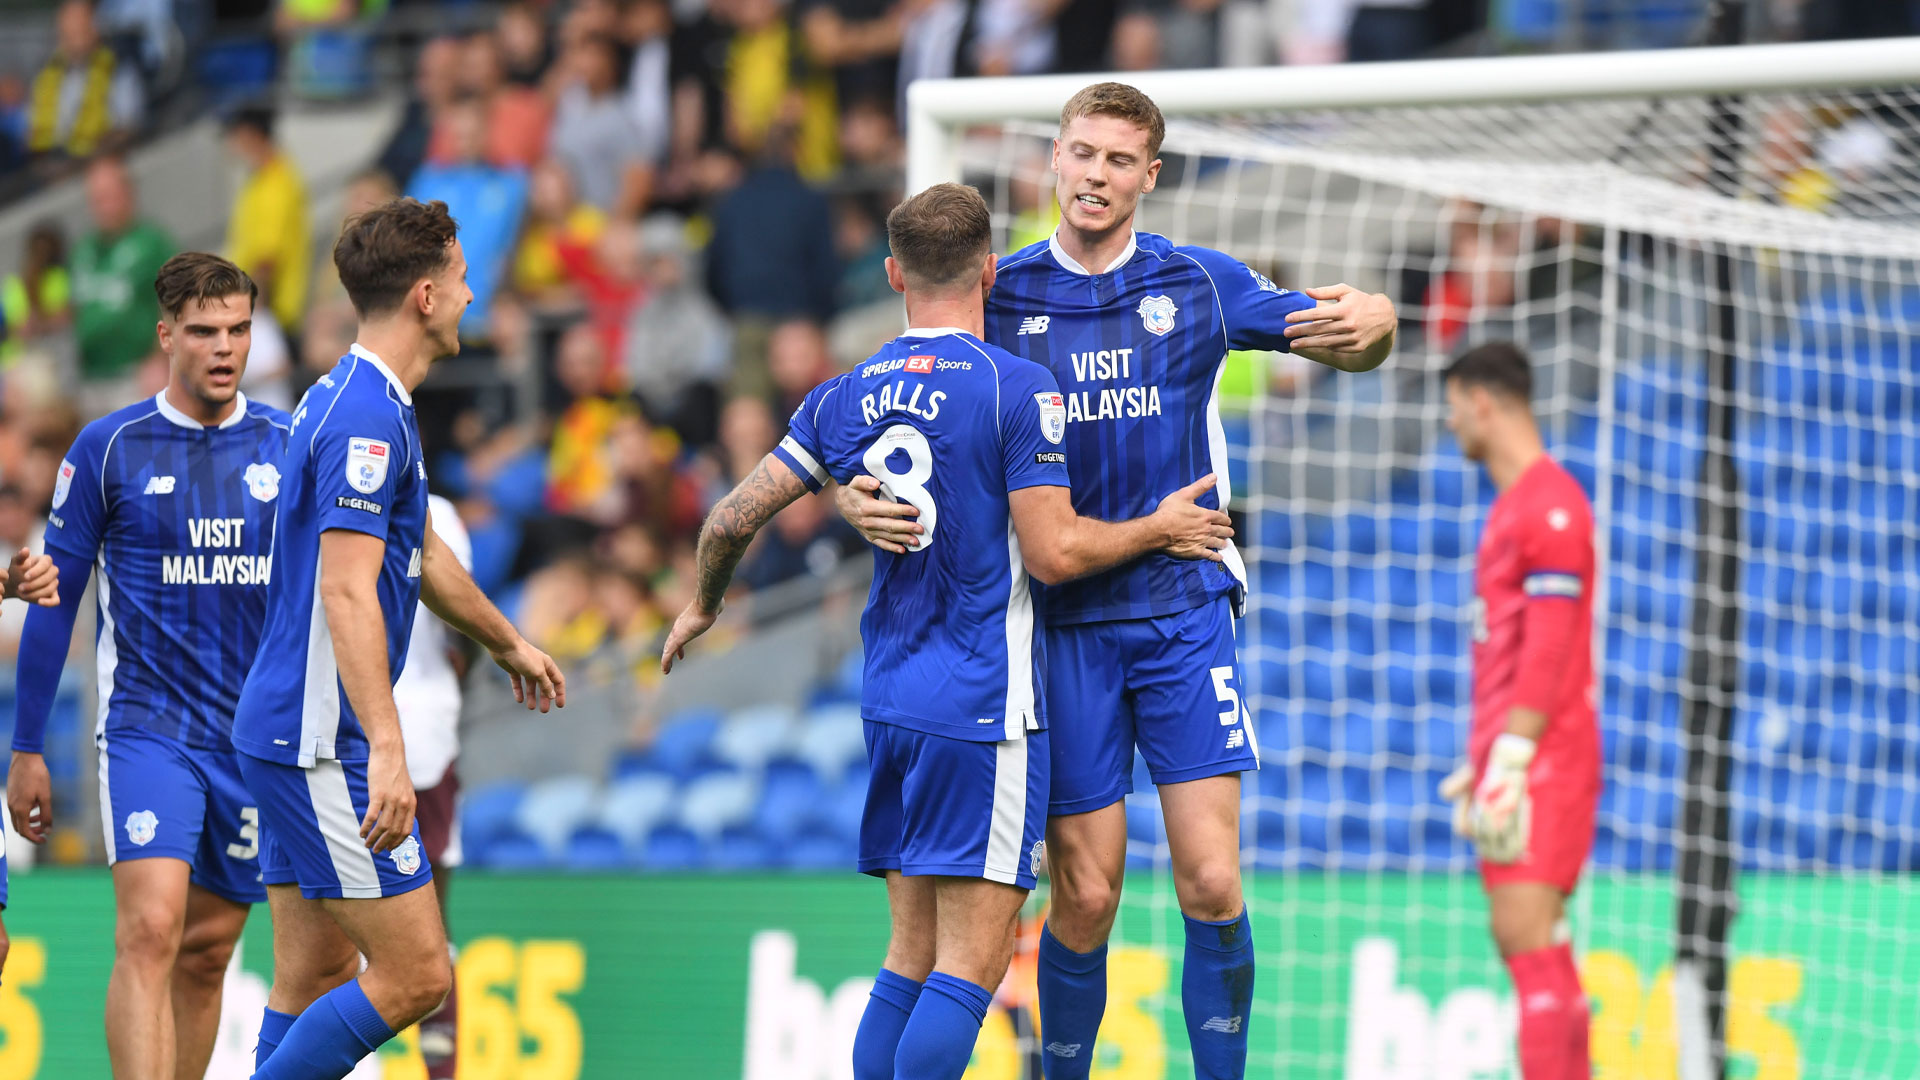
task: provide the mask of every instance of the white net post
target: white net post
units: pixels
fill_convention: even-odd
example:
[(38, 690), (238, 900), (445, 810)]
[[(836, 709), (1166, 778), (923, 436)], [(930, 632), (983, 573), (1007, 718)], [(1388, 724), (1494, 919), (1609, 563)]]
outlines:
[[(1142, 228), (1223, 250), (1293, 287), (1342, 281), (1395, 296), (1405, 325), (1398, 355), (1376, 375), (1311, 374), (1275, 357), (1230, 357), (1222, 393), (1254, 594), (1240, 647), (1264, 765), (1246, 780), (1243, 842), (1260, 968), (1251, 1075), (1379, 1080), (1512, 1076), (1513, 1008), (1471, 859), (1432, 788), (1464, 751), (1472, 558), (1492, 488), (1443, 433), (1438, 369), (1467, 344), (1512, 337), (1534, 356), (1548, 444), (1594, 496), (1602, 570), (1596, 607), (1606, 788), (1591, 872), (1573, 906), (1600, 1078), (1678, 1077), (1674, 862), (1686, 753), (1684, 702), (1696, 573), (1714, 304), (1733, 308), (1739, 638), (1730, 789), (1737, 910), (1727, 982), (1729, 1075), (1760, 1078), (1920, 1076), (1911, 1019), (1920, 1009), (1920, 635), (1920, 132), (1920, 41), (1878, 42), (1316, 69), (1143, 74), (1134, 81), (1168, 112), (1167, 173), (1143, 206)], [(1044, 236), (1045, 142), (1062, 101), (1092, 77), (915, 84), (910, 90), (910, 189), (961, 178), (985, 189), (1008, 244)], [(1143, 783), (1129, 806), (1130, 870), (1115, 946), (1102, 1076), (1181, 1076), (1190, 1069), (1178, 1001), (1179, 922), (1154, 792)], [(1713, 95), (1729, 95), (1742, 120), (1734, 191), (1710, 186)], [(1725, 257), (1728, 287), (1715, 291), (1710, 265)]]

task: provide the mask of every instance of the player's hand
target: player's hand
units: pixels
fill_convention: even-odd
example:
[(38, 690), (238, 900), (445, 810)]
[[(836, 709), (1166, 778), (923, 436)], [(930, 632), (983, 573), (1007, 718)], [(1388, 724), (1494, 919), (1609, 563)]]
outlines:
[(1530, 822), (1530, 800), (1527, 774), (1536, 752), (1536, 742), (1523, 736), (1509, 733), (1500, 735), (1494, 744), (1487, 765), (1473, 796), (1470, 818), (1475, 842), (1481, 856), (1494, 863), (1514, 863), (1524, 858), (1527, 851)]
[(1330, 286), (1305, 289), (1304, 294), (1320, 302), (1316, 307), (1290, 313), (1286, 317), (1288, 326), (1284, 332), (1295, 352), (1306, 350), (1326, 352), (1347, 356), (1361, 356), (1397, 329), (1397, 317), (1391, 300), (1383, 294), (1371, 294), (1342, 283)]
[(1234, 534), (1228, 515), (1221, 511), (1197, 506), (1197, 499), (1218, 485), (1216, 474), (1210, 474), (1165, 497), (1155, 511), (1164, 539), (1162, 549), (1175, 558), (1222, 560), (1219, 550), (1225, 546)]
[(22, 547), (14, 555), (5, 573), (3, 596), (13, 598), (18, 598), (44, 606), (55, 606), (59, 604), (57, 567), (49, 555), (33, 555), (28, 548)]
[(546, 714), (554, 706), (565, 708), (565, 677), (551, 657), (521, 637), (511, 649), (491, 654), (496, 664), (509, 673), (516, 702)]
[(393, 850), (412, 834), (417, 806), (417, 795), (407, 770), (404, 747), (396, 740), (394, 745), (375, 744), (371, 747), (368, 765), (368, 808), (360, 832), (368, 848), (377, 854)]
[(871, 544), (893, 554), (905, 554), (919, 544), (924, 528), (914, 520), (919, 514), (918, 507), (879, 496), (881, 480), (869, 475), (861, 475), (837, 489), (834, 496), (835, 507), (842, 517)]
[(1438, 791), (1441, 797), (1452, 803), (1452, 827), (1456, 834), (1468, 838), (1472, 837), (1469, 817), (1470, 805), (1474, 787), (1474, 775), (1471, 763), (1467, 762), (1460, 765), (1441, 782)]
[(690, 603), (686, 609), (676, 618), (663, 648), (661, 660), (663, 673), (670, 673), (674, 662), (679, 659), (684, 659), (685, 646), (708, 630), (717, 618), (718, 612), (706, 612), (701, 610), (696, 603)]
[(43, 754), (14, 751), (12, 756), (6, 787), (6, 798), (9, 813), (15, 832), (36, 844), (44, 844), (50, 832), (52, 803), (50, 778)]

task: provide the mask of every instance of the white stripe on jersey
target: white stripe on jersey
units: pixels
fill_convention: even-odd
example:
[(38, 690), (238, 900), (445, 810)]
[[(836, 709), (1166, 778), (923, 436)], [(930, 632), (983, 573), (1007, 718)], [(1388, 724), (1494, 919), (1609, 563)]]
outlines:
[(310, 618), (304, 679), (298, 764), (303, 768), (312, 767), (318, 757), (331, 757), (340, 722), (340, 710), (337, 662), (319, 586), (321, 577), (320, 556), (316, 555), (313, 592), (310, 598)]
[[(1015, 528), (1010, 514), (1007, 529), (1011, 582), (1005, 619), (1005, 635), (1007, 646), (1007, 692), (1003, 715), (1004, 737), (1009, 740), (1023, 740), (1035, 707), (1035, 698), (1032, 661), (1034, 620), (1031, 592)], [(1015, 845), (1019, 839), (1016, 829)]]
[(102, 827), (108, 866), (113, 865), (117, 858), (117, 848), (114, 818), (110, 795), (111, 791), (109, 780), (109, 754), (106, 746), (102, 740), (98, 745), (98, 797), (100, 802)]
[(1523, 592), (1530, 597), (1556, 597), (1579, 598), (1583, 593), (1581, 581), (1577, 575), (1553, 572), (1538, 572), (1528, 576), (1523, 582)]
[[(115, 675), (118, 664), (115, 623), (112, 615), (111, 598), (112, 591), (106, 565), (106, 551), (103, 543), (96, 563), (97, 597), (100, 625), (96, 650), (97, 682), (97, 719), (95, 733), (96, 741), (104, 736), (112, 697), (115, 687)], [(105, 757), (103, 750), (101, 769), (104, 784)], [(84, 584), (75, 584), (75, 588), (84, 589)], [(109, 844), (109, 859), (111, 860), (111, 838)], [(105, 787), (101, 796), (105, 798)]]
[(988, 880), (1013, 885), (1019, 876), (1028, 789), (1029, 741), (1020, 736), (996, 744), (995, 781), (990, 830), (982, 876)]
[(818, 461), (790, 435), (783, 438), (779, 447), (786, 452), (808, 472), (816, 483), (823, 485), (829, 482), (830, 477)]
[[(1216, 376), (1206, 409), (1207, 436), (1211, 470), (1217, 478), (1216, 492), (1220, 511), (1226, 512), (1230, 504), (1231, 490), (1227, 442), (1219, 408), (1220, 388), (1224, 375), (1224, 355), (1216, 370)], [(1228, 539), (1221, 550), (1222, 562), (1241, 586), (1243, 596), (1248, 590), (1248, 577), (1245, 563), (1233, 540)]]
[(319, 831), (327, 846), (334, 873), (340, 885), (343, 898), (377, 898), (382, 895), (380, 881), (373, 854), (360, 838), (360, 825), (341, 763), (336, 760), (319, 761), (304, 771), (311, 804)]

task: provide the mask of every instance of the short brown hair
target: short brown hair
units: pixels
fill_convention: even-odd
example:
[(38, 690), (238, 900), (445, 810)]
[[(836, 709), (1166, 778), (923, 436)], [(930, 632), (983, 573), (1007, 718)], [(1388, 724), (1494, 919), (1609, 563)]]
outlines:
[(170, 319), (178, 319), (190, 301), (205, 302), (245, 294), (250, 308), (257, 302), (258, 289), (254, 281), (237, 265), (221, 256), (204, 252), (185, 252), (169, 258), (158, 272), (154, 281), (155, 294), (162, 312)]
[(1104, 82), (1088, 86), (1074, 94), (1063, 106), (1060, 117), (1060, 130), (1063, 135), (1070, 122), (1079, 118), (1095, 116), (1112, 116), (1143, 128), (1148, 134), (1147, 156), (1149, 160), (1157, 157), (1165, 136), (1165, 120), (1160, 110), (1148, 96), (1133, 86), (1117, 82)]
[(335, 246), (332, 258), (343, 286), (357, 313), (363, 318), (390, 313), (399, 307), (417, 282), (447, 267), (458, 226), (443, 201), (422, 202), (403, 196), (348, 219)]
[(886, 224), (890, 249), (905, 276), (916, 286), (937, 287), (963, 283), (970, 275), (978, 275), (991, 248), (992, 234), (991, 214), (983, 197), (975, 188), (955, 183), (938, 183), (902, 202), (889, 213)]

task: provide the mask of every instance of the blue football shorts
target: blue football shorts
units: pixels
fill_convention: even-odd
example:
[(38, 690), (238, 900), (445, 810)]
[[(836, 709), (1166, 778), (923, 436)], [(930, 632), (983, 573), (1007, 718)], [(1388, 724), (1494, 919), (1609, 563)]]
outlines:
[(1119, 801), (1131, 791), (1135, 748), (1144, 757), (1154, 784), (1163, 785), (1258, 769), (1258, 750), (1236, 657), (1231, 599), (1225, 597), (1188, 610), (1162, 616), (1046, 627), (1046, 696), (1053, 757), (1050, 815), (1089, 813)]
[(307, 768), (267, 761), (242, 753), (241, 771), (259, 806), (262, 820), (261, 871), (267, 885), (297, 884), (305, 898), (375, 898), (400, 895), (427, 884), (432, 876), (415, 821), (412, 835), (390, 851), (377, 854), (369, 850), (359, 832), (369, 804), (366, 762), (324, 759)]
[(239, 755), (235, 751), (197, 748), (168, 736), (137, 728), (108, 729), (97, 738), (103, 833), (109, 864), (148, 858), (175, 858), (190, 864), (190, 881), (239, 904), (265, 901), (259, 865), (259, 815), (240, 773)]
[(871, 771), (859, 843), (859, 871), (878, 876), (895, 869), (906, 875), (942, 875), (981, 878), (1031, 890), (1035, 885), (1045, 821), (1050, 760), (1048, 731), (1029, 731), (1023, 738), (996, 742), (975, 742), (922, 732), (907, 727), (867, 720), (864, 727)]

